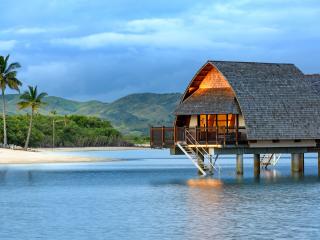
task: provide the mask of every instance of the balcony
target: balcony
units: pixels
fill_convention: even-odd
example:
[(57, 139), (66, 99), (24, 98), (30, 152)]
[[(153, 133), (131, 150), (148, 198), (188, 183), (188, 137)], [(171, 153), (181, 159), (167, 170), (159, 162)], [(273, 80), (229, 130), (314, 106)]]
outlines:
[(208, 127), (150, 127), (150, 144), (152, 148), (169, 148), (174, 147), (176, 143), (180, 141), (185, 142), (191, 144), (186, 137), (186, 131), (188, 131), (198, 143), (198, 144), (207, 146), (211, 145), (220, 146), (235, 145), (243, 144), (247, 143), (247, 140), (245, 128)]

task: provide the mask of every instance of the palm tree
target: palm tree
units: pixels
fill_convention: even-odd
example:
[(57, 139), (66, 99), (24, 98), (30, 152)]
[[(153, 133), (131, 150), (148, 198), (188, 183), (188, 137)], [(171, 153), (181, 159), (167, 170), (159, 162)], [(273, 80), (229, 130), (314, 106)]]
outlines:
[(47, 103), (42, 101), (45, 96), (47, 96), (47, 93), (43, 92), (39, 94), (38, 95), (37, 87), (28, 86), (29, 89), (23, 93), (20, 97), (21, 101), (17, 103), (20, 110), (21, 109), (31, 108), (31, 112), (29, 126), (27, 137), (25, 144), (25, 150), (27, 150), (29, 143), (31, 132), (33, 120), (34, 113), (38, 111), (39, 107), (40, 108)]
[(56, 110), (52, 110), (50, 113), (52, 116), (52, 147), (54, 150), (55, 142), (55, 125), (56, 121), (55, 116), (57, 115), (57, 111)]
[(9, 57), (9, 55), (5, 56), (7, 57), (1, 56), (0, 57), (0, 85), (2, 93), (3, 111), (3, 142), (4, 146), (7, 146), (7, 139), (6, 118), (6, 112), (5, 91), (7, 87), (19, 91), (19, 87), (23, 84), (16, 78), (17, 73), (16, 69), (20, 68), (21, 67), (19, 63), (15, 62), (10, 64), (8, 63)]

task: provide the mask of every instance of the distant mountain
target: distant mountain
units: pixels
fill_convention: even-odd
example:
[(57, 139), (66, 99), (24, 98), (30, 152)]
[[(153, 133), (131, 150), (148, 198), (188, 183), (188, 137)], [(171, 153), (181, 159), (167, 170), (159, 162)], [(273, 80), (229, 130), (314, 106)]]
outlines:
[[(73, 114), (95, 116), (111, 121), (112, 124), (124, 134), (148, 134), (149, 125), (160, 126), (164, 125), (171, 126), (174, 120), (173, 112), (179, 101), (181, 96), (180, 93), (159, 94), (151, 93), (142, 93), (140, 94), (132, 94), (119, 99), (110, 103), (106, 103), (98, 101), (91, 101), (83, 102), (70, 100), (59, 97), (51, 96), (46, 97), (45, 100), (47, 103), (46, 107), (39, 112), (43, 114), (47, 114), (54, 109), (60, 115), (66, 115)], [(19, 95), (15, 94), (10, 94), (5, 97), (8, 103), (8, 114), (21, 114), (26, 112), (17, 109), (16, 105), (19, 100)], [(2, 104), (0, 104), (0, 109), (2, 112)]]

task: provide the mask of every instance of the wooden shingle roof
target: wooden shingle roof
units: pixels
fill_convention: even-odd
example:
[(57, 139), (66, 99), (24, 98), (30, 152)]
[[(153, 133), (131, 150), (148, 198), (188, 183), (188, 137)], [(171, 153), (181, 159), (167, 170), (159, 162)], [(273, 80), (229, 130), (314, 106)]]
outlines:
[[(238, 102), (246, 124), (248, 140), (312, 139), (320, 139), (320, 94), (313, 88), (311, 83), (306, 79), (304, 74), (293, 64), (284, 64), (241, 62), (210, 61), (204, 65), (203, 70), (214, 66), (224, 76), (231, 86)], [(186, 102), (189, 97), (187, 91), (181, 101), (182, 106)]]

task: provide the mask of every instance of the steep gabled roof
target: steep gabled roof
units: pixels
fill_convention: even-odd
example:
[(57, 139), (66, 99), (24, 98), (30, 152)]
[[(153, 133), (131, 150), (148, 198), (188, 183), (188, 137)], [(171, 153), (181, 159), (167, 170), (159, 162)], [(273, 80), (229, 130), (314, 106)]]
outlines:
[[(205, 73), (203, 70), (207, 71), (211, 68), (216, 68), (225, 78), (230, 84), (238, 102), (246, 124), (247, 130), (247, 135), (249, 140), (265, 140), (288, 139), (320, 139), (320, 97), (318, 93), (300, 70), (292, 64), (257, 63), (253, 62), (237, 62), (215, 61), (209, 61), (204, 65), (191, 82), (182, 99), (181, 104), (185, 102), (197, 90), (200, 80)], [(195, 89), (190, 92), (188, 89)]]

